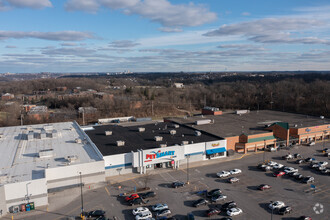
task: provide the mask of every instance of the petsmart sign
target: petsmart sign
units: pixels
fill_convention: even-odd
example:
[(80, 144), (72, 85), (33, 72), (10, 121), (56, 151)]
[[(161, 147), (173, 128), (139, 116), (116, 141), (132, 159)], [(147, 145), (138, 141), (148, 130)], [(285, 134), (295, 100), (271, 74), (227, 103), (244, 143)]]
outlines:
[(158, 150), (157, 152), (155, 151), (150, 152), (152, 153), (146, 154), (146, 161), (144, 162), (148, 162), (153, 160), (154, 159), (163, 158), (161, 157), (171, 156), (170, 158), (176, 157), (175, 156), (175, 151), (164, 151)]
[(184, 150), (183, 146), (174, 146), (176, 147), (157, 148), (159, 149), (147, 150), (143, 151), (143, 163), (153, 164), (163, 162), (168, 162), (174, 160), (180, 160), (184, 158)]

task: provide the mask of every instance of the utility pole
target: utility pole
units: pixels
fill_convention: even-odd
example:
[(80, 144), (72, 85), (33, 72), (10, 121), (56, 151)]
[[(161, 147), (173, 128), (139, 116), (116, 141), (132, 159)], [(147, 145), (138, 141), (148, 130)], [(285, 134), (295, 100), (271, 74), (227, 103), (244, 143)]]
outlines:
[(85, 125), (84, 111), (84, 107), (82, 110), (83, 121), (83, 125)]
[(20, 116), (21, 126), (23, 126), (23, 117), (22, 110)]
[(154, 114), (153, 105), (153, 101), (151, 101), (151, 105), (152, 117)]
[(83, 204), (83, 198), (82, 183), (82, 174), (83, 173), (79, 172), (80, 177), (80, 181), (81, 193), (81, 217), (83, 217), (83, 213), (84, 209)]
[(206, 105), (206, 93), (204, 96), (204, 108)]

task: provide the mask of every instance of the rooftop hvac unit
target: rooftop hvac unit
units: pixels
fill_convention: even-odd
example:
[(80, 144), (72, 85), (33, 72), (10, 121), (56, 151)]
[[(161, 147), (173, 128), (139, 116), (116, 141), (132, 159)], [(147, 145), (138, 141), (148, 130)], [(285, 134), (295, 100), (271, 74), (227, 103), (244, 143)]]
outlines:
[(171, 130), (168, 132), (172, 135), (175, 135), (176, 134), (176, 130)]
[(125, 141), (116, 141), (118, 147), (119, 146), (125, 146)]
[(201, 136), (201, 132), (200, 131), (196, 131), (194, 132), (195, 136)]
[(49, 131), (53, 130), (53, 126), (49, 125), (48, 126), (44, 126), (43, 129), (47, 131)]
[(57, 138), (58, 136), (57, 130), (53, 130), (51, 134), (52, 138)]
[(112, 131), (105, 131), (105, 135), (108, 136), (112, 135)]
[(0, 139), (4, 139), (4, 134), (2, 133), (0, 133)]
[(29, 140), (33, 140), (34, 138), (34, 132), (33, 131), (29, 131), (28, 135), (27, 136), (28, 141)]
[(181, 127), (177, 124), (173, 124), (172, 128), (173, 127), (174, 128), (178, 128)]
[(82, 142), (83, 141), (79, 138), (76, 138), (75, 141), (76, 143), (81, 144)]
[(27, 129), (27, 131), (32, 131), (33, 130), (31, 126), (28, 126)]
[(167, 144), (160, 144), (160, 148), (164, 148), (167, 147)]
[(140, 132), (144, 132), (145, 130), (145, 128), (143, 127), (139, 127), (138, 130)]
[(188, 145), (189, 143), (189, 141), (182, 141), (182, 145)]
[(70, 155), (72, 156), (67, 156), (66, 158), (70, 164), (71, 163), (72, 163), (78, 160), (78, 156), (76, 155)]
[(54, 152), (53, 149), (47, 149), (39, 151), (39, 158), (43, 158), (52, 157), (54, 156)]
[(155, 136), (154, 139), (156, 141), (162, 141), (163, 139), (163, 137), (161, 136)]
[(46, 137), (46, 131), (44, 130), (42, 130), (40, 134), (40, 139), (45, 139)]
[(199, 125), (209, 124), (213, 121), (211, 119), (206, 119), (202, 120), (198, 120), (194, 122), (196, 123), (194, 124)]

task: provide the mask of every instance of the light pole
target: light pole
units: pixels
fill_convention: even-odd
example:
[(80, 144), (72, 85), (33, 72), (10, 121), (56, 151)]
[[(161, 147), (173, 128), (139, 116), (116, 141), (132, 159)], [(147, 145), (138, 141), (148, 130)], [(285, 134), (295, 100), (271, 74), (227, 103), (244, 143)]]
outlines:
[(185, 156), (187, 157), (187, 184), (189, 184), (189, 161), (190, 155)]
[(79, 172), (80, 177), (80, 181), (81, 193), (81, 216), (83, 216), (83, 210), (84, 212), (83, 203), (83, 198), (82, 183), (82, 174), (83, 173)]
[(28, 183), (26, 183), (26, 190), (27, 192), (26, 199), (28, 202), (29, 203), (30, 196), (28, 190), (28, 185), (32, 183), (30, 182)]
[[(273, 220), (273, 215), (274, 207), (272, 205), (271, 213), (271, 220)], [(272, 204), (273, 202), (274, 201), (270, 201), (271, 203)]]
[(323, 151), (325, 148), (325, 137), (327, 133), (327, 131), (325, 130), (322, 132), (324, 133), (323, 138)]
[(265, 158), (266, 148), (266, 139), (264, 139), (264, 149), (263, 158), (263, 162), (265, 162)]

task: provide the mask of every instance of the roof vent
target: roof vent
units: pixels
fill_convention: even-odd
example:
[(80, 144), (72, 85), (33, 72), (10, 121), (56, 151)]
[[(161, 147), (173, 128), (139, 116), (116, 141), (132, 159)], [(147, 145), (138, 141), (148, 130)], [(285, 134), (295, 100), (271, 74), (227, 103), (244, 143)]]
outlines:
[(145, 130), (145, 128), (143, 127), (139, 127), (138, 130), (140, 132), (144, 132)]
[(173, 124), (174, 129), (175, 128), (179, 128), (180, 126), (177, 124)]
[(194, 124), (199, 125), (209, 124), (213, 121), (211, 119), (206, 119), (202, 120), (198, 120), (194, 122), (196, 123)]
[(76, 155), (69, 155), (71, 156), (67, 156), (66, 158), (70, 164), (71, 163), (72, 163), (78, 160), (78, 156)]
[(164, 148), (167, 147), (167, 144), (160, 144), (160, 148)]
[(83, 141), (79, 138), (76, 138), (75, 141), (76, 143), (81, 144), (82, 142)]
[(163, 139), (163, 137), (161, 136), (155, 136), (154, 139), (156, 141), (162, 141)]
[(119, 146), (125, 146), (125, 141), (118, 140), (120, 141), (116, 141), (118, 147)]
[(172, 135), (175, 135), (176, 134), (176, 130), (171, 130), (168, 132)]
[(27, 135), (27, 140), (33, 140), (34, 138), (34, 132), (30, 130), (28, 134)]
[(196, 131), (194, 132), (195, 136), (201, 136), (201, 132), (200, 131)]
[(188, 145), (189, 143), (189, 141), (182, 141), (182, 145)]
[(112, 135), (112, 131), (105, 131), (105, 135), (108, 136)]
[(4, 139), (4, 137), (5, 137), (3, 133), (0, 133), (0, 139)]

